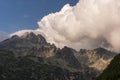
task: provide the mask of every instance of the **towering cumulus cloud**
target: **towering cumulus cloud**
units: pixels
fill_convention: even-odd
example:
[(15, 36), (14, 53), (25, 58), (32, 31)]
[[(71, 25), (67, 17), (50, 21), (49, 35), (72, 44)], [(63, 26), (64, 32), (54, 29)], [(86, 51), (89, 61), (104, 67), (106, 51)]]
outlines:
[(39, 27), (39, 31), (43, 33), (45, 36), (48, 42), (54, 43), (59, 47), (68, 46), (77, 49), (83, 48), (87, 48), (89, 49), (102, 46), (108, 48), (118, 51), (120, 50), (120, 0), (80, 0), (75, 6), (71, 6), (68, 4), (67, 4), (59, 11), (60, 12), (52, 13), (44, 17), (43, 18), (42, 20), (38, 22), (40, 29)]
[[(78, 50), (81, 48), (85, 48), (90, 49), (98, 47), (103, 47), (111, 49), (116, 51), (120, 51), (120, 0), (80, 0), (75, 6), (71, 6), (68, 4), (65, 5), (59, 12), (53, 13), (50, 14), (44, 17), (43, 18), (42, 20), (38, 22), (39, 26), (40, 27), (36, 30), (31, 31), (34, 32), (36, 32), (44, 35), (48, 42), (56, 44), (56, 46), (61, 48), (64, 46), (68, 46), (74, 48)], [(22, 32), (24, 32), (23, 30)]]

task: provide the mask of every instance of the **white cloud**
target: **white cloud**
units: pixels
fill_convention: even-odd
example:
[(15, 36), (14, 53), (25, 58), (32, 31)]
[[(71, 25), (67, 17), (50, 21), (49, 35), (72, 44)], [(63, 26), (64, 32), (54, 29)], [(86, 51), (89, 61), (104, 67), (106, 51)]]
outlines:
[(39, 31), (39, 29), (34, 30), (30, 30), (26, 29), (27, 30), (22, 30), (14, 32), (15, 33), (10, 34), (10, 36), (17, 35), (20, 37), (25, 34), (27, 33), (31, 33), (32, 32), (36, 34), (36, 35), (39, 34), (45, 35), (43, 34)]
[(119, 44), (120, 38), (120, 0), (80, 0), (75, 6), (71, 6), (68, 4), (65, 5), (59, 12), (53, 13), (50, 14), (44, 17), (43, 18), (42, 20), (38, 22), (39, 28), (38, 30), (37, 28), (38, 34), (40, 31), (40, 35), (41, 33), (44, 35), (48, 42), (57, 44), (56, 45), (56, 46), (61, 48), (64, 46), (68, 46), (76, 49), (85, 48), (90, 49), (95, 48), (101, 46), (110, 48), (116, 51), (120, 51), (120, 42)]

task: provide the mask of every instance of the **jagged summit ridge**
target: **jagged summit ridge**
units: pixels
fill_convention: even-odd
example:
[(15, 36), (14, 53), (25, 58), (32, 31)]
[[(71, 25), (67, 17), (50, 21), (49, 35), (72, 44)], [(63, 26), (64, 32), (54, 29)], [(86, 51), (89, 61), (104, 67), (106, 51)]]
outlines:
[(4, 41), (0, 42), (0, 48), (5, 49), (7, 49), (13, 51), (15, 54), (16, 52), (18, 56), (21, 55), (19, 56), (31, 55), (35, 55), (40, 57), (42, 56), (46, 57), (47, 55), (47, 57), (53, 54), (55, 52), (52, 52), (56, 49), (55, 45), (52, 45), (46, 42), (45, 38), (41, 35), (39, 34), (37, 35), (32, 32), (30, 33), (26, 33), (25, 35), (19, 36), (15, 35), (12, 37)]
[(21, 36), (15, 35), (12, 36), (11, 39), (16, 39), (27, 40), (35, 43), (46, 44), (47, 44), (47, 42), (45, 38), (40, 34), (36, 34), (32, 32), (28, 33), (30, 32), (27, 32)]

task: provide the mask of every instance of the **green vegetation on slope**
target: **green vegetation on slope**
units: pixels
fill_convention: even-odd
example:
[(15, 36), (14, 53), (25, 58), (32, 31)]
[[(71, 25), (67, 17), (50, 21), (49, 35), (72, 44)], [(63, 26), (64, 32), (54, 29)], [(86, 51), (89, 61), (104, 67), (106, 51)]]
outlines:
[(98, 80), (120, 80), (120, 54), (118, 55), (111, 61), (110, 65), (108, 65), (108, 66), (103, 72), (97, 79)]

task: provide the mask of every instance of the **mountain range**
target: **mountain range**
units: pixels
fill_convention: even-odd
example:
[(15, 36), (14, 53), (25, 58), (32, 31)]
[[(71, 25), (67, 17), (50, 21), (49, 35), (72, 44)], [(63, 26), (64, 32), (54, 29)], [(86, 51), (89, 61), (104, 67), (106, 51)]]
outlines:
[[(117, 53), (110, 51), (100, 47), (101, 48), (92, 49), (94, 50), (81, 49), (78, 51), (75, 50), (66, 46), (63, 48), (62, 49), (58, 48), (53, 44), (48, 43), (45, 38), (41, 35), (39, 34), (37, 35), (31, 32), (32, 33), (25, 33), (24, 35), (20, 36), (15, 35), (10, 38), (0, 42), (0, 56), (1, 54), (0, 63), (0, 67), (4, 68), (7, 63), (7, 67), (4, 69), (8, 69), (12, 66), (14, 66), (15, 67), (12, 69), (20, 69), (20, 73), (19, 71), (15, 70), (18, 75), (18, 76), (22, 74), (23, 75), (21, 72), (24, 70), (25, 72), (26, 74), (34, 77), (34, 79), (31, 78), (31, 80), (69, 80), (92, 80), (94, 79), (102, 73), (104, 69), (108, 66), (110, 62), (114, 57)], [(6, 80), (6, 76), (3, 74), (8, 73), (7, 76), (7, 80), (8, 80), (10, 76), (10, 79), (17, 79), (16, 77), (17, 75), (13, 73), (10, 75), (9, 76), (10, 72), (8, 72), (2, 71), (4, 72), (0, 74), (2, 79), (2, 80)], [(29, 78), (28, 77), (24, 79), (24, 76), (22, 76), (24, 80), (29, 80), (30, 80), (30, 76)], [(29, 70), (23, 69), (27, 66), (30, 70), (31, 72), (29, 72)], [(42, 78), (40, 78), (39, 79), (37, 72), (39, 75), (41, 75)], [(41, 71), (38, 70), (38, 72), (37, 71), (36, 68), (37, 66)], [(31, 71), (33, 67), (33, 70), (34, 68), (36, 73), (34, 73), (34, 71)], [(58, 75), (56, 75), (56, 68), (58, 71)], [(5, 59), (5, 62), (1, 60), (3, 59), (1, 58)], [(33, 72), (34, 74), (35, 75), (31, 75)], [(10, 59), (8, 59), (6, 58), (10, 57)], [(44, 76), (44, 74), (46, 74), (48, 75)], [(19, 64), (21, 67), (18, 67)], [(44, 79), (44, 77), (47, 77), (47, 78)], [(13, 62), (12, 61), (13, 58), (14, 59)], [(41, 66), (45, 66), (44, 67), (41, 67)], [(32, 65), (36, 64), (35, 65), (35, 66)], [(46, 66), (45, 70), (44, 68)], [(28, 71), (28, 73), (26, 73), (27, 71)], [(11, 77), (14, 76), (14, 78)], [(8, 64), (11, 63), (10, 65)], [(11, 52), (11, 56), (10, 54)], [(17, 65), (15, 66), (13, 65)], [(52, 69), (52, 73), (51, 71)], [(69, 73), (69, 77), (68, 75)], [(59, 74), (59, 78), (58, 76)], [(12, 55), (12, 58), (11, 57)], [(4, 66), (1, 66), (2, 65)], [(48, 74), (49, 73), (51, 74)]]

